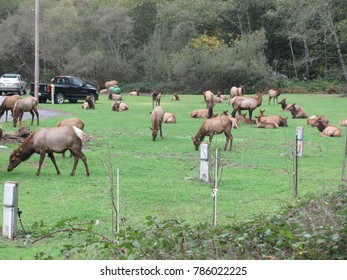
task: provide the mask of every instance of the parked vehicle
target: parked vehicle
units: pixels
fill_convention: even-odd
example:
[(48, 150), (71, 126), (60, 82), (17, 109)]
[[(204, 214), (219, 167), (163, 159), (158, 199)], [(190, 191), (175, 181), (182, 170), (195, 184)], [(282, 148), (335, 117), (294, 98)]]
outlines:
[[(39, 83), (39, 87), (38, 96), (40, 103), (44, 103), (48, 100), (52, 100), (52, 92), (54, 86), (54, 103), (63, 104), (65, 100), (67, 100), (72, 103), (75, 103), (79, 100), (85, 100), (87, 96), (92, 94), (95, 100), (98, 100), (98, 94), (97, 89), (93, 86), (85, 82), (81, 79), (77, 77), (71, 76), (57, 76), (53, 78), (51, 83)], [(34, 92), (35, 84), (31, 83), (30, 95), (34, 96)]]
[(3, 93), (7, 94), (11, 93), (12, 94), (18, 93), (20, 95), (26, 94), (26, 88), (27, 84), (26, 82), (20, 74), (10, 73), (6, 73), (1, 76), (0, 81), (0, 95), (4, 94)]

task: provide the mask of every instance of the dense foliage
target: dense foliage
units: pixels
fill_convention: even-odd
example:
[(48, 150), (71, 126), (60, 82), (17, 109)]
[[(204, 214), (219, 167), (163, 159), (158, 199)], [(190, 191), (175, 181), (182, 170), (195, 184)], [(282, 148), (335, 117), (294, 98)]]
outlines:
[[(96, 84), (112, 79), (120, 80), (122, 85), (131, 88), (138, 87), (145, 91), (154, 89), (195, 92), (208, 89), (217, 90), (228, 90), (231, 86), (246, 82), (250, 88), (254, 87), (260, 89), (267, 83), (275, 83), (278, 72), (295, 79), (323, 77), (327, 79), (347, 81), (347, 75), (345, 63), (347, 48), (347, 2), (338, 0), (300, 0), (286, 1), (282, 0), (248, 1), (226, 0), (210, 1), (196, 0), (192, 1), (146, 0), (84, 0), (80, 1), (66, 0), (54, 1), (40, 0), (40, 80), (46, 81), (56, 74), (74, 74)], [(6, 1), (0, 0), (0, 35), (0, 73), (9, 72), (18, 72), (33, 81), (34, 71), (34, 35), (35, 1), (28, 0)]]
[[(233, 225), (213, 227), (207, 223), (195, 225), (183, 221), (171, 220), (161, 222), (150, 216), (146, 217), (146, 229), (129, 228), (121, 230), (114, 241), (105, 238), (101, 239), (93, 230), (93, 225), (83, 231), (88, 236), (85, 241), (75, 246), (67, 245), (60, 251), (66, 259), (145, 259), (168, 260), (191, 259), (291, 259), (312, 259), (316, 260), (339, 259), (346, 259), (346, 202), (346, 189), (342, 187), (339, 191), (323, 195), (317, 198), (307, 199), (289, 205), (279, 213), (271, 217), (264, 215), (255, 217), (243, 222)], [(71, 228), (72, 220), (59, 222), (55, 228), (49, 231), (61, 234), (63, 228), (69, 234), (72, 239), (75, 234), (81, 234), (82, 230)], [(52, 259), (52, 256), (44, 252), (36, 254), (36, 259)], [(43, 224), (37, 226), (37, 233), (42, 234)]]

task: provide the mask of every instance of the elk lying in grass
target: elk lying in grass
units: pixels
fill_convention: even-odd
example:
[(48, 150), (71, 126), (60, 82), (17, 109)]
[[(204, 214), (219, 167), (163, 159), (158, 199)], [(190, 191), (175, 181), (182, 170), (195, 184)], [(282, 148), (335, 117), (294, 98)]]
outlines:
[(157, 136), (158, 130), (160, 131), (160, 136), (163, 140), (164, 139), (162, 131), (162, 124), (164, 115), (164, 111), (162, 107), (160, 106), (156, 106), (158, 107), (155, 107), (151, 114), (152, 127), (150, 127), (150, 128), (152, 132), (152, 141), (155, 141)]
[[(83, 121), (79, 118), (67, 118), (69, 119), (65, 119), (57, 123), (56, 127), (70, 126), (74, 126), (78, 128), (83, 131), (84, 127), (85, 126)], [(62, 157), (65, 157), (65, 152), (63, 152), (62, 155)], [(70, 154), (70, 158), (72, 155), (73, 154)]]
[[(286, 102), (286, 98), (283, 99), (279, 102), (277, 103), (280, 104), (283, 111), (290, 112), (288, 111), (288, 107), (289, 107), (293, 104), (287, 104)], [(296, 110), (300, 110), (301, 108), (302, 107), (296, 104), (295, 105)]]
[(257, 116), (255, 117), (256, 119), (256, 127), (259, 128), (267, 128), (274, 129), (278, 128), (279, 125), (278, 124), (273, 122), (269, 122), (261, 121), (261, 117)]
[(306, 121), (307, 125), (312, 125), (312, 123), (316, 122), (316, 119), (319, 118), (321, 119), (321, 123), (322, 122), (326, 125), (328, 125), (329, 121), (325, 116), (321, 116), (313, 115), (314, 116), (310, 116)]
[(11, 111), (11, 115), (13, 116), (13, 109), (16, 102), (20, 99), (22, 99), (23, 98), (19, 95), (14, 95), (10, 96), (7, 96), (3, 101), (0, 106), (0, 118), (2, 117), (4, 113), (6, 113), (6, 117), (5, 122), (7, 122), (8, 118), (8, 111)]
[(341, 126), (347, 126), (347, 118), (345, 118), (341, 120), (339, 124)]
[(162, 93), (158, 91), (154, 91), (151, 93), (152, 101), (152, 108), (153, 110), (155, 106), (160, 106), (161, 96), (162, 98)]
[(111, 109), (113, 110), (111, 111), (126, 111), (130, 108), (128, 108), (128, 104), (123, 102), (117, 102), (115, 101), (112, 105)]
[(128, 95), (133, 96), (139, 96), (140, 94), (140, 93), (139, 89), (135, 89), (134, 91), (128, 93)]
[(210, 106), (206, 109), (200, 109), (194, 110), (188, 115), (192, 118), (212, 118), (216, 116), (216, 115), (213, 114), (213, 106)]
[(298, 111), (297, 108), (295, 106), (296, 104), (294, 103), (292, 104), (288, 107), (287, 106), (287, 110), (291, 112), (292, 116), (292, 118), (297, 118), (295, 119), (302, 118), (308, 118), (308, 114), (302, 109), (304, 108), (300, 108)]
[(208, 137), (209, 135), (209, 142), (211, 143), (214, 135), (224, 133), (224, 134), (226, 138), (226, 143), (224, 149), (225, 150), (227, 150), (228, 142), (230, 142), (229, 150), (233, 149), (232, 148), (232, 143), (233, 137), (231, 133), (232, 126), (232, 122), (229, 117), (229, 116), (222, 112), (221, 116), (219, 116), (215, 118), (205, 120), (199, 129), (197, 133), (192, 139), (196, 151), (197, 151), (201, 143), (207, 135)]
[(260, 110), (259, 119), (260, 122), (264, 122), (275, 123), (279, 126), (287, 127), (287, 121), (288, 117), (284, 118), (278, 115), (272, 116), (267, 116), (264, 114), (265, 110)]
[(115, 94), (111, 92), (109, 92), (108, 96), (108, 100), (112, 100), (119, 101), (123, 100), (123, 96), (118, 94)]
[(279, 89), (269, 89), (268, 92), (268, 104), (270, 105), (271, 98), (273, 101), (273, 106), (274, 104), (276, 99), (276, 104), (278, 104), (278, 97), (281, 93), (281, 90)]
[(33, 97), (29, 97), (27, 98), (23, 99), (18, 99), (15, 104), (13, 110), (13, 127), (16, 127), (18, 121), (20, 122), (20, 126), (22, 126), (22, 119), (24, 112), (30, 112), (30, 113), (32, 117), (31, 121), (31, 125), (33, 125), (34, 115), (36, 115), (37, 121), (37, 125), (39, 125), (39, 113), (37, 108), (38, 104), (37, 99)]
[(163, 121), (165, 123), (176, 123), (176, 116), (173, 114), (169, 112), (165, 112), (164, 114)]
[(312, 127), (317, 127), (320, 132), (320, 136), (325, 137), (340, 137), (341, 135), (341, 129), (330, 125), (327, 125), (322, 122), (320, 117), (316, 118), (311, 124)]
[(39, 176), (46, 152), (53, 163), (59, 176), (60, 172), (53, 153), (62, 153), (69, 149), (74, 159), (74, 163), (71, 176), (75, 175), (75, 173), (79, 159), (81, 159), (84, 163), (86, 171), (86, 175), (89, 176), (90, 174), (86, 158), (82, 151), (82, 143), (83, 131), (74, 126), (62, 126), (64, 127), (45, 128), (41, 128), (29, 136), (21, 145), (21, 146), (13, 151), (10, 156), (7, 171), (11, 171), (22, 162), (30, 158), (33, 153), (40, 154), (39, 166), (36, 175)]
[(88, 95), (86, 98), (85, 102), (82, 105), (82, 109), (95, 109), (95, 104), (94, 97), (92, 95)]
[(224, 95), (221, 95), (223, 94), (219, 91), (217, 91), (217, 95), (216, 96), (221, 99), (221, 101), (229, 100), (228, 99), (228, 97)]
[(180, 101), (180, 99), (177, 93), (174, 93), (172, 98), (171, 101)]
[(240, 115), (241, 114), (241, 110), (248, 110), (249, 114), (249, 118), (252, 119), (252, 112), (263, 103), (262, 102), (263, 93), (257, 93), (257, 97), (245, 97), (237, 96), (233, 98), (232, 97), (231, 104), (233, 108), (232, 117), (233, 115), (234, 118), (237, 111)]
[(243, 114), (241, 114), (241, 122), (247, 124), (256, 124), (256, 120), (251, 119), (247, 118), (246, 117), (247, 113)]

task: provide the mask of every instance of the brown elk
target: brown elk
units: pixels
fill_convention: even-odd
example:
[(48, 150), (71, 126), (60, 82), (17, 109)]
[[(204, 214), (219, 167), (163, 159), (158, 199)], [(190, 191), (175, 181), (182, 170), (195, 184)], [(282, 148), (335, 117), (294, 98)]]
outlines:
[(114, 100), (119, 101), (123, 100), (123, 96), (118, 94), (115, 94), (111, 92), (109, 92), (108, 96), (108, 100)]
[(208, 91), (203, 92), (204, 101), (205, 101), (207, 108), (211, 106), (214, 106), (216, 102), (216, 100), (215, 96), (212, 92), (208, 90)]
[(288, 108), (287, 106), (287, 110), (291, 112), (292, 116), (292, 118), (308, 118), (308, 114), (302, 109), (304, 108), (300, 108), (298, 111), (297, 108), (295, 106), (296, 104), (295, 103), (291, 104)]
[[(78, 128), (83, 131), (85, 126), (83, 121), (79, 118), (67, 118), (69, 119), (65, 119), (57, 123), (56, 127), (69, 126), (74, 126)], [(65, 152), (63, 152), (62, 155), (62, 157), (65, 157)], [(70, 156), (72, 156), (71, 153)]]
[(176, 116), (173, 114), (169, 112), (165, 112), (164, 115), (163, 119), (163, 123), (176, 123)]
[(262, 102), (263, 93), (257, 93), (257, 97), (247, 97), (249, 98), (238, 96), (237, 96), (233, 98), (232, 97), (231, 104), (233, 108), (232, 117), (235, 117), (236, 112), (240, 113), (241, 115), (241, 110), (248, 110), (249, 114), (249, 118), (252, 119), (252, 112), (263, 103)]
[(236, 96), (243, 96), (244, 92), (244, 85), (240, 85), (239, 87), (233, 86), (230, 90), (230, 97), (229, 106), (231, 103), (231, 99)]
[(62, 153), (69, 149), (74, 159), (74, 163), (71, 175), (72, 177), (75, 173), (79, 159), (81, 159), (84, 163), (86, 171), (86, 175), (89, 176), (90, 174), (86, 158), (82, 151), (82, 143), (83, 131), (74, 126), (62, 126), (64, 127), (45, 128), (41, 128), (29, 136), (21, 145), (21, 146), (13, 151), (10, 156), (7, 171), (11, 171), (22, 162), (30, 158), (32, 154), (36, 153), (40, 155), (39, 165), (36, 174), (39, 177), (41, 169), (46, 153), (55, 166), (58, 176), (60, 172), (55, 160), (54, 153)]
[[(288, 107), (289, 107), (293, 104), (287, 104), (286, 102), (286, 98), (283, 99), (279, 102), (277, 103), (280, 104), (283, 111), (290, 112), (288, 111)], [(302, 107), (296, 104), (295, 105), (296, 110), (300, 110), (301, 108)]]
[(180, 101), (180, 99), (177, 93), (174, 93), (172, 98), (171, 101)]
[(85, 102), (82, 105), (82, 109), (95, 109), (95, 103), (93, 95), (88, 95), (86, 98)]
[(37, 99), (33, 97), (29, 97), (27, 98), (23, 99), (18, 99), (15, 104), (13, 110), (13, 127), (16, 127), (18, 121), (20, 122), (20, 126), (22, 126), (22, 119), (24, 112), (30, 112), (30, 113), (32, 117), (31, 121), (31, 125), (33, 125), (34, 116), (36, 115), (37, 121), (37, 125), (39, 125), (39, 113), (37, 108), (38, 104)]
[(117, 102), (115, 101), (112, 105), (112, 111), (126, 111), (130, 108), (128, 108), (128, 104), (123, 102)]
[(317, 127), (320, 132), (320, 136), (325, 137), (340, 137), (341, 135), (341, 129), (330, 125), (327, 125), (322, 122), (320, 117), (316, 118), (311, 124), (312, 127)]
[(341, 120), (339, 124), (341, 126), (347, 126), (347, 118), (345, 118)]
[(11, 111), (12, 117), (13, 115), (13, 109), (16, 102), (17, 101), (23, 98), (19, 95), (11, 95), (13, 96), (9, 96), (4, 99), (0, 106), (0, 118), (2, 117), (5, 112), (6, 112), (6, 117), (5, 122), (7, 122), (8, 118), (8, 111)]
[(155, 141), (157, 136), (158, 130), (160, 131), (160, 136), (163, 140), (164, 139), (162, 131), (162, 124), (164, 115), (164, 111), (162, 107), (160, 106), (156, 106), (158, 107), (155, 107), (151, 114), (152, 127), (150, 127), (150, 128), (152, 132), (152, 141)]
[(217, 91), (217, 93), (216, 97), (219, 97), (221, 100), (222, 101), (228, 100), (228, 97), (224, 95), (222, 95), (221, 91)]
[(273, 116), (267, 116), (264, 114), (265, 110), (260, 110), (259, 119), (260, 122), (264, 122), (275, 123), (279, 126), (283, 126), (285, 127), (289, 126), (287, 124), (288, 117), (284, 118), (280, 116), (277, 115)]
[(213, 106), (210, 106), (206, 109), (200, 109), (194, 110), (189, 114), (191, 118), (212, 118), (216, 116), (216, 115), (213, 114)]
[(162, 93), (158, 91), (154, 91), (151, 93), (152, 101), (152, 108), (153, 110), (155, 106), (160, 106), (161, 96), (162, 98)]
[(306, 121), (307, 125), (310, 125), (315, 122), (318, 117), (321, 118), (321, 122), (322, 122), (327, 125), (328, 125), (329, 121), (325, 116), (321, 116), (313, 115), (309, 117)]
[(128, 95), (133, 96), (139, 96), (140, 94), (140, 93), (139, 89), (135, 89), (134, 91), (128, 93)]
[(262, 118), (258, 116), (254, 117), (256, 118), (256, 125), (257, 123), (256, 127), (259, 128), (267, 128), (274, 129), (278, 128), (279, 125), (278, 124), (273, 122), (269, 122), (261, 121), (260, 118)]
[(116, 80), (109, 80), (111, 81), (107, 81), (100, 86), (99, 85), (99, 90), (106, 89), (107, 89), (114, 86), (118, 84), (118, 81)]
[(268, 92), (268, 105), (270, 105), (271, 98), (273, 101), (273, 106), (274, 104), (276, 99), (276, 104), (278, 104), (278, 97), (281, 93), (281, 90), (279, 89), (269, 89)]
[(229, 150), (233, 149), (232, 148), (232, 145), (233, 137), (231, 133), (232, 126), (232, 122), (228, 115), (227, 116), (224, 112), (218, 117), (214, 118), (205, 120), (199, 129), (197, 133), (192, 139), (196, 151), (197, 151), (199, 147), (201, 142), (203, 141), (206, 136), (209, 136), (209, 142), (211, 143), (214, 135), (224, 133), (224, 134), (226, 138), (226, 143), (224, 149), (225, 150), (227, 150), (228, 142), (230, 142)]
[(247, 124), (256, 124), (256, 120), (251, 119), (247, 118), (246, 117), (247, 113), (243, 114), (241, 114), (241, 122)]

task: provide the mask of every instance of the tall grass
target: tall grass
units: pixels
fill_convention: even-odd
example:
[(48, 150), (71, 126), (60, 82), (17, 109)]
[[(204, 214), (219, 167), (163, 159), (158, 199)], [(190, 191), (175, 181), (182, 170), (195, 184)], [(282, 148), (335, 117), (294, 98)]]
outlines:
[[(61, 175), (57, 176), (53, 165), (47, 157), (39, 177), (35, 176), (39, 158), (36, 154), (26, 161), (22, 163), (10, 173), (6, 171), (9, 155), (19, 144), (0, 143), (8, 147), (0, 149), (0, 175), (3, 181), (16, 181), (20, 184), (19, 197), (19, 207), (23, 210), (22, 219), (27, 231), (38, 232), (37, 225), (43, 222), (46, 229), (53, 228), (57, 222), (75, 217), (74, 225), (83, 226), (92, 221), (99, 221), (99, 231), (106, 235), (111, 235), (113, 223), (108, 166), (120, 169), (120, 214), (123, 225), (142, 226), (145, 222), (145, 217), (149, 215), (159, 220), (178, 219), (194, 223), (201, 222), (211, 223), (213, 211), (212, 206), (211, 185), (198, 180), (199, 172), (199, 152), (195, 151), (190, 137), (195, 135), (203, 120), (189, 118), (189, 111), (205, 107), (202, 95), (183, 95), (180, 102), (173, 102), (170, 95), (164, 95), (161, 102), (164, 110), (176, 114), (177, 124), (163, 124), (164, 139), (151, 140), (150, 117), (152, 102), (149, 96), (132, 97), (124, 95), (130, 110), (125, 112), (111, 112), (111, 102), (103, 95), (97, 103), (95, 110), (81, 110), (81, 103), (60, 105), (40, 104), (39, 109), (62, 110), (71, 114), (42, 120), (39, 127), (53, 127), (60, 120), (69, 117), (80, 117), (85, 123), (85, 133), (84, 152), (87, 157), (91, 173), (91, 177), (86, 177), (84, 165), (80, 162), (74, 177), (69, 176), (74, 160), (56, 155), (57, 163), (61, 170)], [(291, 119), (289, 113), (282, 112), (281, 107), (267, 104), (267, 94), (260, 109), (265, 109), (267, 115), (278, 114), (288, 117), (288, 127), (271, 130), (258, 129), (253, 125), (241, 124), (239, 129), (233, 130), (234, 141), (232, 152), (221, 151), (221, 165), (217, 209), (217, 223), (223, 225), (241, 221), (254, 214), (270, 214), (275, 212), (283, 205), (293, 199), (292, 180), (292, 160), (291, 156), (295, 141), (295, 130), (297, 126), (304, 126), (304, 156), (299, 159), (299, 197), (335, 190), (340, 180), (346, 133), (345, 128), (340, 138), (321, 138), (317, 129), (306, 125), (306, 119)], [(287, 102), (300, 104), (310, 114), (324, 114), (329, 118), (331, 124), (337, 125), (340, 119), (346, 117), (347, 99), (336, 95), (305, 95), (287, 94), (279, 97), (287, 98)], [(53, 240), (49, 239), (35, 246), (25, 247), (24, 251), (14, 249), (18, 244), (8, 243), (5, 239), (0, 239), (0, 246), (3, 252), (0, 258), (32, 258), (33, 252), (39, 251), (42, 245), (43, 250), (56, 252), (60, 242), (64, 242), (65, 235), (58, 235)], [(224, 134), (213, 137), (212, 152), (218, 147), (224, 147), (225, 139)], [(226, 109), (232, 111), (226, 102), (215, 106), (216, 114)], [(5, 134), (13, 130), (12, 123), (1, 123)], [(4, 190), (0, 187), (0, 197)], [(30, 125), (27, 119), (24, 124)]]

